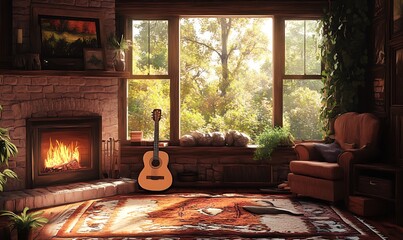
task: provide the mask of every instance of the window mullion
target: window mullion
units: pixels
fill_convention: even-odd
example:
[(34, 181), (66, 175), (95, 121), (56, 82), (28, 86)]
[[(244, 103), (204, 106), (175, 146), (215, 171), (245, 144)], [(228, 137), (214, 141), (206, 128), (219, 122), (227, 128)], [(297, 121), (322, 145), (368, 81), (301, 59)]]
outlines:
[(283, 84), (283, 80), (285, 68), (285, 26), (284, 19), (275, 15), (273, 18), (273, 126), (283, 126)]
[(170, 77), (170, 103), (171, 107), (170, 116), (171, 119), (170, 124), (170, 138), (171, 144), (175, 145), (179, 145), (180, 131), (180, 87), (179, 76), (180, 78), (179, 47), (180, 42), (179, 37), (179, 17), (175, 17), (170, 20), (168, 24), (168, 74)]

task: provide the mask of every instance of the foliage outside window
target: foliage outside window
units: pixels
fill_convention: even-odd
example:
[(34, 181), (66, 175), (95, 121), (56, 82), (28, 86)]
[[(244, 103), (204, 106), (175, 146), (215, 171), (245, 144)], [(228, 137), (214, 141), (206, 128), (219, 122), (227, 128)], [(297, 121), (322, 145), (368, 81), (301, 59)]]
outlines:
[(188, 134), (192, 131), (197, 130), (205, 132), (219, 131), (223, 132), (233, 129), (246, 133), (253, 138), (263, 130), (265, 126), (271, 125), (272, 114), (270, 110), (272, 106), (272, 63), (271, 44), (272, 18), (229, 18), (223, 17), (221, 18), (182, 18), (180, 22), (181, 49), (180, 76), (181, 96), (180, 100), (181, 110), (181, 117), (180, 128), (182, 134)]
[(137, 79), (128, 80), (128, 121), (129, 131), (143, 131), (143, 138), (152, 140), (154, 137), (154, 121), (152, 118), (152, 113), (153, 109), (162, 109), (161, 115), (161, 119), (159, 122), (159, 136), (161, 140), (165, 140), (169, 139), (170, 113), (169, 80), (165, 79), (161, 80)]
[(323, 137), (321, 121), (319, 117), (321, 106), (321, 89), (323, 85), (321, 81), (316, 79), (314, 80), (303, 80), (299, 79), (297, 80), (287, 79), (283, 81), (283, 99), (284, 111), (283, 116), (284, 120), (283, 126), (289, 129), (294, 138), (301, 140), (322, 139)]
[(322, 124), (319, 117), (321, 105), (321, 90), (323, 85), (320, 79), (321, 69), (319, 43), (318, 20), (285, 20), (285, 73), (283, 81), (283, 126), (289, 129), (295, 138), (300, 140), (319, 139), (323, 139), (322, 128)]
[[(272, 37), (273, 22), (271, 17), (222, 17), (204, 18), (180, 18), (178, 35), (180, 48), (179, 79), (175, 79), (168, 68), (169, 51), (168, 38), (168, 20), (132, 20), (133, 51), (132, 78), (128, 80), (128, 130), (142, 130), (147, 138), (152, 138), (153, 126), (150, 112), (155, 108), (161, 108), (163, 113), (160, 130), (161, 139), (168, 139), (173, 121), (177, 121), (182, 135), (198, 129), (204, 132), (238, 130), (249, 134), (253, 139), (268, 126), (272, 126), (273, 110), (273, 57), (272, 53), (273, 43)], [(316, 35), (312, 35), (316, 21), (291, 21), (286, 24), (286, 57), (284, 80), (284, 126), (288, 127), (297, 139), (306, 139), (319, 138), (319, 134), (315, 132), (309, 135), (308, 131), (316, 128), (321, 129), (316, 118), (320, 111), (316, 109), (320, 101), (320, 81), (313, 74), (320, 74), (320, 63), (316, 57), (318, 53)], [(180, 107), (180, 120), (170, 118), (171, 107), (177, 103)], [(170, 99), (170, 91), (180, 90), (180, 99)], [(178, 81), (178, 89), (170, 89), (173, 81)], [(306, 125), (301, 120), (304, 116), (309, 118), (304, 118)], [(306, 124), (311, 124), (308, 129)]]
[(132, 23), (132, 27), (133, 55), (132, 53), (133, 60), (132, 71), (133, 75), (168, 75), (168, 20), (134, 20)]
[(170, 128), (170, 79), (168, 75), (168, 20), (133, 20), (132, 22), (132, 75), (136, 77), (127, 81), (127, 117), (128, 133), (131, 131), (143, 131), (143, 138), (151, 140), (154, 138), (154, 122), (152, 118), (152, 113), (153, 109), (162, 109), (162, 115), (159, 124), (159, 136), (161, 140), (169, 140)]

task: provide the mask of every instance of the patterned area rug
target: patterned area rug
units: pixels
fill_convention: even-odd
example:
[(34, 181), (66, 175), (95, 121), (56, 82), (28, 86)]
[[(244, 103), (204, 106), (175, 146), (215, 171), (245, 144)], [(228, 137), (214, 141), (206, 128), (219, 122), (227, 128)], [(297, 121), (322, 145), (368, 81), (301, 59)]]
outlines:
[(295, 239), (382, 239), (376, 232), (361, 221), (349, 213), (340, 211), (326, 204), (302, 200), (280, 195), (248, 194), (222, 194), (218, 195), (204, 194), (168, 194), (164, 195), (150, 194), (118, 196), (96, 200), (87, 201), (72, 207), (46, 225), (46, 229), (53, 229), (57, 239), (62, 238), (74, 239), (99, 238), (124, 239), (153, 238), (172, 238), (177, 239), (198, 237), (219, 239), (228, 238), (258, 238)]

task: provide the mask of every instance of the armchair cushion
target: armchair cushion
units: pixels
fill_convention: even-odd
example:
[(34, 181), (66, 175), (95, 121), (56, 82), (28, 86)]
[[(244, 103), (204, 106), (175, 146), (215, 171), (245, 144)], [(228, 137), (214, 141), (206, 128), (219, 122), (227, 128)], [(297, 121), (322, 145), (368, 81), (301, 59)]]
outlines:
[(298, 160), (294, 161), (290, 161), (290, 171), (295, 174), (330, 180), (338, 180), (343, 178), (343, 170), (341, 166), (340, 168), (340, 165), (336, 163), (321, 162), (313, 161), (303, 161)]
[(330, 144), (316, 143), (314, 146), (319, 152), (323, 158), (326, 162), (335, 163), (336, 163), (339, 155), (343, 151), (340, 147), (336, 142), (334, 142)]

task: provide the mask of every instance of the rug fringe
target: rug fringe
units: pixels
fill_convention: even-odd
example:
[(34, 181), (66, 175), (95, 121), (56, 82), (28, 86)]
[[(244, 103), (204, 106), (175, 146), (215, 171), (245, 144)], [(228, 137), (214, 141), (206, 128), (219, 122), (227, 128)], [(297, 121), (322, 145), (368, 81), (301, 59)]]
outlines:
[(382, 239), (385, 240), (389, 239), (385, 236), (378, 230), (373, 226), (370, 224), (366, 222), (365, 221), (365, 220), (357, 216), (355, 216), (360, 222), (366, 226), (377, 235)]

